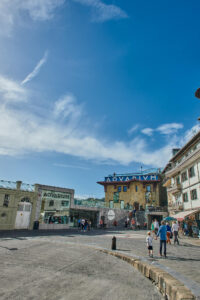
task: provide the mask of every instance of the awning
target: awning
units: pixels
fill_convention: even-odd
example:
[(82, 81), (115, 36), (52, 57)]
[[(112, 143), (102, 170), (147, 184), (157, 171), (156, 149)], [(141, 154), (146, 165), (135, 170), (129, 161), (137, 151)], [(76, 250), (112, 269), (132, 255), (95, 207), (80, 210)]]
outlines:
[(181, 212), (174, 215), (172, 216), (175, 218), (179, 221), (183, 221), (184, 219), (185, 218), (192, 214), (197, 213), (199, 210), (200, 212), (200, 209), (195, 209), (197, 210), (190, 210)]

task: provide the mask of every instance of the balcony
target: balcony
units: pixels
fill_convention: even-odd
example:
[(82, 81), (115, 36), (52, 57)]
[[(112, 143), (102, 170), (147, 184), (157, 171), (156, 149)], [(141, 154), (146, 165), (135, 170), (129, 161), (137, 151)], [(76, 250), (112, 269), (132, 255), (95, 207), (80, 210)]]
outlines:
[(153, 206), (148, 206), (147, 204), (146, 209), (145, 211), (148, 212), (167, 212), (168, 211), (167, 207)]
[(182, 211), (184, 209), (183, 204), (179, 203), (173, 203), (171, 201), (168, 205), (168, 209), (171, 210)]
[(182, 188), (181, 185), (182, 184), (173, 184), (175, 185), (171, 185), (171, 186), (167, 188), (167, 191), (172, 194), (176, 194), (180, 192)]

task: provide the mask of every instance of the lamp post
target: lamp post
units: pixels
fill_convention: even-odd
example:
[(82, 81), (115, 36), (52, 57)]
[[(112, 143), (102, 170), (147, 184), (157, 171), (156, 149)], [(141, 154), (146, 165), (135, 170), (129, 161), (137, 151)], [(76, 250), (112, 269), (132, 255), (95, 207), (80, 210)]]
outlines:
[(199, 100), (200, 98), (200, 88), (198, 88), (195, 93), (195, 98), (196, 96)]
[[(195, 93), (195, 97), (199, 99), (200, 99), (200, 88), (198, 88)], [(198, 119), (200, 122), (200, 117)]]

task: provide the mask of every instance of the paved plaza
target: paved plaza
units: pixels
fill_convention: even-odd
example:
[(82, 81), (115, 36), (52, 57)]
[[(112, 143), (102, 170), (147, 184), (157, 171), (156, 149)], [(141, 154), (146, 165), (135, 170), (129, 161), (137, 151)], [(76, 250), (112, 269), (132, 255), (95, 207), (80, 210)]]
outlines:
[(159, 258), (159, 240), (154, 240), (154, 259), (148, 258), (145, 240), (146, 235), (146, 231), (133, 231), (129, 230), (125, 231), (93, 230), (89, 232), (78, 232), (77, 230), (59, 231), (42, 231), (24, 231), (1, 232), (0, 244), (1, 262), (0, 295), (1, 299), (34, 299), (38, 298), (43, 299), (92, 299), (137, 299), (162, 299), (162, 297), (150, 280), (146, 278), (131, 266), (125, 262), (113, 257), (98, 251), (101, 248), (111, 249), (112, 236), (116, 236), (117, 240), (117, 251), (139, 258), (168, 272), (187, 286), (196, 296), (200, 296), (200, 248), (197, 244), (185, 239), (180, 239), (180, 246), (171, 245), (167, 247), (167, 259)]

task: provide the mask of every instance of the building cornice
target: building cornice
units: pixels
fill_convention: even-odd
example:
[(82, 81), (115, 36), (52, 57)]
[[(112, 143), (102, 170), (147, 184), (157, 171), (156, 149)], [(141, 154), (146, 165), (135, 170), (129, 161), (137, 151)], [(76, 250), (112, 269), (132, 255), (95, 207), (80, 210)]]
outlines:
[(189, 156), (182, 162), (179, 165), (172, 169), (166, 172), (165, 175), (167, 177), (171, 177), (176, 174), (181, 172), (184, 168), (188, 167), (189, 165), (193, 163), (197, 160), (200, 159), (200, 148), (198, 149)]

